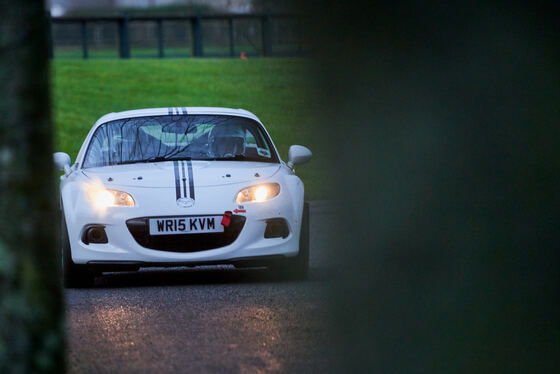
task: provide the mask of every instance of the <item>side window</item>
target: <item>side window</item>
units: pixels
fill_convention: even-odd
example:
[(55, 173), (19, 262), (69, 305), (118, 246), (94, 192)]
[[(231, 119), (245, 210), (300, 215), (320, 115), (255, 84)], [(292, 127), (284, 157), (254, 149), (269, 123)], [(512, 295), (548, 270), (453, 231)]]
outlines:
[(249, 152), (259, 156), (267, 158), (271, 158), (271, 153), (269, 148), (267, 144), (262, 137), (261, 133), (257, 130), (253, 133), (249, 127), (246, 131), (246, 147), (248, 148), (247, 152)]
[(246, 143), (246, 147), (251, 148), (257, 148), (257, 143), (255, 138), (253, 134), (247, 128), (246, 133), (245, 141)]

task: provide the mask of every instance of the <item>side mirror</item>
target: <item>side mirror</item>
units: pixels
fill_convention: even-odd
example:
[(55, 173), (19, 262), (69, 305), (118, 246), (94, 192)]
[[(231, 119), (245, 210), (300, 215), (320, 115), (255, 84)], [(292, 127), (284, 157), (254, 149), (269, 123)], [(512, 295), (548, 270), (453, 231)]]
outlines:
[(292, 168), (296, 165), (304, 164), (310, 160), (312, 156), (312, 152), (306, 147), (299, 145), (293, 145), (289, 148), (288, 157), (288, 161), (287, 165)]
[(57, 152), (53, 154), (54, 163), (59, 171), (64, 171), (67, 175), (70, 171), (70, 166), (71, 160), (70, 156), (66, 153), (62, 152)]

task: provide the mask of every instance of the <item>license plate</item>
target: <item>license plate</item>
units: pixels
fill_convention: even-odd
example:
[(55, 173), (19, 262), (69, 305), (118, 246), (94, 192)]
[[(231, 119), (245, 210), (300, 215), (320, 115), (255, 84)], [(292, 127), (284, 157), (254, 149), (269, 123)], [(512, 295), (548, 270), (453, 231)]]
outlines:
[(180, 217), (158, 218), (153, 218), (149, 219), (149, 227), (150, 235), (161, 235), (184, 234), (213, 233), (217, 233), (224, 232), (224, 226), (221, 225), (222, 216), (202, 216), (198, 217), (194, 216), (192, 217)]

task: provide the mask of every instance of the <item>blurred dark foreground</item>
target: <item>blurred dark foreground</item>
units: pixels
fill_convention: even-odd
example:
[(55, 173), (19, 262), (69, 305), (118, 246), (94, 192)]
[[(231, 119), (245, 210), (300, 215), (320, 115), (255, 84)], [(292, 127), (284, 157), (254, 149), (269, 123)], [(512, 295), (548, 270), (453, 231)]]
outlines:
[(339, 282), (333, 291), (334, 324), (339, 338), (336, 344), (345, 355), (340, 370), (386, 373), (519, 372), (559, 372), (560, 360), (558, 241), (560, 173), (560, 42), (558, 23), (550, 8), (540, 3), (522, 4), (485, 2), (464, 5), (417, 2), (395, 5), (355, 1), (321, 3), (320, 19), (316, 20), (319, 45), (321, 84), (326, 110), (321, 123), (331, 142), (335, 161), (332, 171), (339, 181), (338, 196), (347, 205), (339, 212), (345, 233), (338, 241)]
[(0, 0), (0, 139), (0, 373), (59, 373), (64, 371), (64, 334), (63, 299), (60, 285), (57, 206), (58, 200), (55, 190), (54, 166), (52, 160), (52, 135), (48, 89), (48, 78), (49, 74), (45, 31), (44, 2), (36, 0), (22, 0), (14, 1)]

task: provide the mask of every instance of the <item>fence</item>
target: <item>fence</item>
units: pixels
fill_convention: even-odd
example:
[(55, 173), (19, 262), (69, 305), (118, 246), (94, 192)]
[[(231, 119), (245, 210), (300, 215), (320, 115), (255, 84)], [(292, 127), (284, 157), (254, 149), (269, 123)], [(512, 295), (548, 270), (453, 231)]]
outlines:
[(67, 58), (116, 57), (120, 58), (143, 57), (163, 58), (168, 57), (232, 57), (241, 55), (248, 56), (301, 56), (304, 52), (301, 28), (301, 20), (299, 16), (286, 14), (236, 14), (232, 15), (155, 16), (131, 16), (81, 17), (48, 17), (49, 57)]

